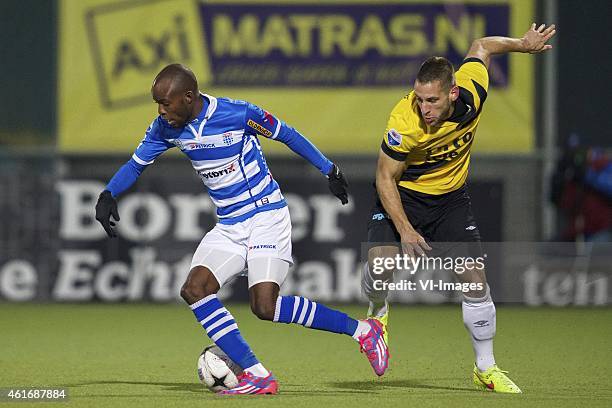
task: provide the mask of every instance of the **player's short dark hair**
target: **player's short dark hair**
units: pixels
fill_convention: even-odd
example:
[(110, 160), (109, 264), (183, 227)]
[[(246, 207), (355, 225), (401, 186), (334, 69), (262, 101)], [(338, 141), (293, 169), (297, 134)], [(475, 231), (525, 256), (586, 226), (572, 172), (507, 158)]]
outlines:
[(197, 80), (193, 72), (187, 67), (181, 64), (170, 64), (163, 68), (157, 75), (154, 81), (156, 83), (161, 80), (168, 79), (172, 82), (172, 88), (176, 91), (182, 92), (191, 91), (197, 94), (198, 88)]
[(454, 84), (454, 67), (447, 58), (434, 56), (429, 58), (424, 61), (419, 70), (416, 79), (419, 83), (426, 83), (436, 81), (440, 81), (441, 85), (446, 89), (450, 89)]

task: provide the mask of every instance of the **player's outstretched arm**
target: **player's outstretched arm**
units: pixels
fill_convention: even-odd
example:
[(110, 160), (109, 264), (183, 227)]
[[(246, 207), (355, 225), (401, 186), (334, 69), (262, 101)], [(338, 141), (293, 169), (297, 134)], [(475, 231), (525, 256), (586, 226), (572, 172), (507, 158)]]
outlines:
[(465, 58), (477, 58), (481, 60), (488, 69), (490, 61), (492, 55), (512, 52), (531, 53), (538, 53), (546, 51), (552, 48), (552, 45), (546, 43), (556, 34), (556, 28), (554, 24), (549, 26), (542, 24), (538, 27), (533, 23), (530, 29), (520, 38), (515, 38), (496, 36), (482, 38), (474, 40), (468, 53)]
[(294, 152), (309, 162), (327, 177), (330, 191), (340, 200), (343, 205), (348, 204), (348, 195), (347, 190), (348, 184), (344, 175), (337, 165), (332, 162), (315, 147), (310, 141), (294, 128), (288, 125), (268, 112), (255, 105), (248, 103), (245, 118), (245, 130), (251, 134), (261, 135), (274, 140), (282, 142)]
[(96, 218), (101, 224), (109, 237), (116, 237), (117, 235), (114, 229), (116, 223), (111, 220), (111, 215), (115, 221), (120, 221), (115, 198), (132, 186), (147, 166), (153, 163), (158, 156), (173, 146), (161, 138), (159, 131), (159, 126), (157, 118), (151, 124), (145, 133), (145, 137), (139, 145), (129, 161), (120, 168), (111, 179), (104, 190), (100, 195), (96, 207)]
[(422, 236), (413, 228), (408, 219), (402, 205), (397, 185), (397, 183), (404, 169), (404, 162), (395, 160), (389, 156), (381, 149), (379, 153), (376, 176), (376, 187), (383, 206), (393, 222), (401, 237), (402, 245), (405, 252), (408, 256), (420, 255), (424, 255), (424, 250), (429, 250), (431, 249)]
[(287, 145), (293, 151), (308, 161), (324, 173), (327, 166), (331, 167), (325, 174), (328, 179), (329, 189), (341, 202), (344, 205), (348, 203), (348, 195), (347, 191), (348, 183), (343, 173), (338, 166), (325, 157), (310, 141), (293, 128), (282, 122), (280, 131), (277, 139)]

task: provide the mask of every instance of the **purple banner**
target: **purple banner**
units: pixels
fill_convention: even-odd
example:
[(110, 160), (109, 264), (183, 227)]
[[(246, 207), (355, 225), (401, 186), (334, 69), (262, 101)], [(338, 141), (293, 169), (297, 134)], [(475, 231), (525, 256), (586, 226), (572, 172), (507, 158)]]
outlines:
[[(227, 5), (201, 3), (200, 8), (206, 44), (213, 73), (213, 84), (223, 86), (404, 86), (412, 82), (420, 65), (425, 58), (433, 55), (446, 56), (458, 67), (465, 56), (473, 39), (484, 36), (509, 34), (510, 7), (506, 5), (473, 5), (411, 4), (383, 5), (271, 5), (239, 4)], [(506, 86), (508, 82), (508, 56), (500, 56), (495, 59), (491, 81), (493, 86)]]

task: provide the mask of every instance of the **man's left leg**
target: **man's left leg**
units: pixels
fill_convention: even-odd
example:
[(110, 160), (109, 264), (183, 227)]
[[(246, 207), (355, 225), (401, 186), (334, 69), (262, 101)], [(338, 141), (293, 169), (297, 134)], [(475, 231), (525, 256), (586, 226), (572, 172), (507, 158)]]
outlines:
[(507, 376), (505, 371), (500, 370), (496, 365), (493, 350), (493, 341), (496, 331), (496, 309), (491, 297), (489, 287), (487, 283), (484, 269), (473, 269), (457, 275), (461, 283), (476, 283), (483, 289), (464, 293), (462, 304), (462, 311), (464, 324), (470, 335), (475, 356), (475, 364), (473, 370), (473, 380), (475, 385), (483, 390), (504, 393), (521, 393), (520, 388)]
[[(456, 274), (460, 283), (476, 283), (479, 289), (465, 292), (462, 304), (462, 311), (464, 324), (469, 333), (475, 355), (475, 364), (473, 370), (473, 380), (476, 386), (484, 390), (506, 393), (521, 393), (520, 388), (506, 376), (506, 372), (499, 369), (496, 364), (493, 352), (493, 341), (496, 331), (496, 309), (491, 297), (484, 268), (475, 267)], [(434, 236), (436, 241), (455, 258), (461, 257), (480, 258), (484, 260), (479, 231), (476, 225), (471, 209), (471, 203), (468, 195), (463, 188), (455, 194), (449, 201), (434, 229)]]
[(288, 272), (289, 264), (286, 260), (275, 258), (264, 257), (248, 260), (250, 304), (253, 312), (259, 319), (282, 323), (295, 323), (307, 328), (317, 329), (350, 336), (360, 343), (360, 347), (365, 353), (376, 374), (382, 376), (387, 369), (389, 356), (380, 322), (374, 319), (362, 320), (355, 320), (343, 312), (329, 308), (322, 304), (301, 296), (279, 296), (279, 289)]

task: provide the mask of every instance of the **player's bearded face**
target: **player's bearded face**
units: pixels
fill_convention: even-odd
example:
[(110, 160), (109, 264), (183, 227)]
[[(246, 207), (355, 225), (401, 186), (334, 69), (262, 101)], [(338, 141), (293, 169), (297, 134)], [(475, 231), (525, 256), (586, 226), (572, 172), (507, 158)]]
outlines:
[(458, 98), (458, 88), (454, 86), (447, 90), (439, 81), (435, 81), (423, 83), (416, 81), (414, 85), (414, 90), (417, 102), (423, 119), (428, 126), (437, 126), (450, 117), (453, 107), (453, 102)]

